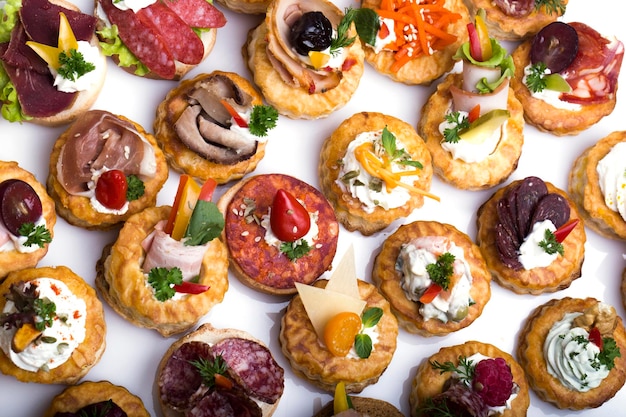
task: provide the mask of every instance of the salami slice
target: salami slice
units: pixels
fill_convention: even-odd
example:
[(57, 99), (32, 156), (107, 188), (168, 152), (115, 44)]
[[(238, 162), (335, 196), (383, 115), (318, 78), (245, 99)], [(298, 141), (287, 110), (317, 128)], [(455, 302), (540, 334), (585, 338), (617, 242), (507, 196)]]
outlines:
[(273, 404), (281, 397), (284, 387), (284, 371), (275, 361), (269, 349), (254, 341), (240, 338), (228, 338), (212, 346), (213, 355), (221, 355), (229, 368), (230, 376), (241, 385), (248, 394), (266, 403)]
[(567, 222), (570, 217), (570, 208), (569, 204), (563, 196), (555, 193), (550, 193), (539, 200), (535, 208), (532, 219), (531, 225), (544, 220), (550, 220), (556, 228), (558, 228)]
[(257, 404), (238, 389), (223, 390), (218, 388), (208, 393), (191, 409), (184, 415), (187, 417), (262, 417), (262, 410)]
[(136, 15), (140, 22), (146, 27), (150, 27), (158, 34), (168, 47), (174, 59), (186, 64), (196, 65), (202, 61), (204, 54), (204, 46), (201, 40), (189, 26), (173, 11), (161, 2), (156, 2), (138, 11)]
[(175, 1), (167, 1), (163, 3), (172, 10), (189, 26), (195, 28), (218, 28), (223, 27), (226, 23), (226, 19), (222, 12), (205, 0), (179, 0)]
[(529, 232), (532, 226), (531, 219), (535, 206), (540, 199), (548, 193), (546, 184), (539, 177), (526, 177), (518, 186), (516, 201), (517, 213), (518, 235), (522, 242)]
[(448, 415), (474, 417), (487, 417), (489, 410), (480, 396), (473, 390), (468, 388), (464, 383), (455, 381), (451, 383), (448, 389), (432, 398), (432, 402), (437, 405), (442, 405), (451, 413)]
[(505, 15), (513, 17), (523, 17), (529, 15), (535, 7), (535, 0), (494, 0), (494, 2), (497, 6)]
[(120, 38), (124, 43), (133, 53), (148, 69), (164, 79), (173, 79), (176, 73), (176, 68), (174, 58), (167, 45), (159, 33), (151, 26), (144, 25), (135, 14), (132, 10), (121, 10), (114, 6), (111, 0), (98, 0), (112, 25), (117, 25)]

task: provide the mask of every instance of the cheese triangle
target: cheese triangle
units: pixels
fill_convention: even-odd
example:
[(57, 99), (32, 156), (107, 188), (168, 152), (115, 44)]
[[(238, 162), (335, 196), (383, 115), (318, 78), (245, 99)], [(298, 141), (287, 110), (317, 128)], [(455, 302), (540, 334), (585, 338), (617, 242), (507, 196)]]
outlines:
[(366, 301), (362, 300), (359, 295), (358, 286), (354, 264), (354, 252), (351, 246), (331, 277), (325, 288), (320, 288), (310, 285), (296, 283), (296, 288), (303, 303), (305, 309), (318, 337), (323, 340), (325, 326), (330, 319), (336, 315), (343, 312), (352, 312), (360, 316), (366, 305)]

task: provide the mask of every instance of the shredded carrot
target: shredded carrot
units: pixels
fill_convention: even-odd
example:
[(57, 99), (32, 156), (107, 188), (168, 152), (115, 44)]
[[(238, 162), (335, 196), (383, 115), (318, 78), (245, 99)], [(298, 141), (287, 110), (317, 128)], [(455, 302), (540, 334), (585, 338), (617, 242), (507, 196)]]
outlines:
[(394, 56), (395, 60), (390, 69), (393, 73), (399, 71), (405, 64), (418, 57), (428, 55), (443, 49), (457, 40), (457, 36), (450, 33), (446, 30), (449, 25), (461, 19), (461, 15), (453, 12), (444, 7), (445, 0), (382, 0), (376, 11), (380, 17), (394, 20), (394, 31), (396, 35), (396, 41), (385, 47), (395, 52)]
[(390, 191), (397, 186), (404, 188), (414, 194), (418, 194), (440, 201), (439, 197), (426, 191), (409, 184), (403, 183), (400, 178), (404, 176), (419, 175), (419, 170), (411, 170), (396, 172), (392, 171), (390, 161), (386, 158), (379, 158), (374, 152), (372, 143), (367, 142), (362, 144), (355, 149), (355, 157), (367, 172), (371, 175), (384, 181), (387, 190)]

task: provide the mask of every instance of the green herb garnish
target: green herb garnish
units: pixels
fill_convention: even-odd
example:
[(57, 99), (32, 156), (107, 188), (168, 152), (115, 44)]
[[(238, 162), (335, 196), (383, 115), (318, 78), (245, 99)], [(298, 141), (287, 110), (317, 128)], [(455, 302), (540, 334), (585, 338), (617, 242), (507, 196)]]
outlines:
[(196, 360), (189, 361), (198, 371), (202, 379), (204, 385), (210, 388), (215, 385), (215, 374), (225, 375), (227, 371), (227, 363), (223, 359), (221, 355), (217, 355), (212, 362), (204, 358), (200, 358)]
[(144, 195), (145, 191), (145, 187), (144, 183), (140, 178), (135, 175), (131, 175), (126, 176), (127, 184), (127, 190), (126, 197), (127, 201), (133, 201), (138, 199)]
[(562, 244), (558, 242), (554, 233), (548, 229), (545, 229), (544, 235), (544, 239), (537, 244), (548, 254), (552, 254), (559, 253), (562, 257), (564, 254), (564, 248)]
[(437, 361), (430, 362), (431, 366), (435, 369), (439, 370), (441, 374), (448, 372), (455, 372), (458, 376), (460, 381), (466, 384), (470, 385), (474, 375), (475, 366), (472, 361), (463, 356), (458, 356), (459, 364), (458, 366), (453, 363), (449, 361), (444, 362), (443, 364)]
[(416, 167), (421, 169), (424, 166), (418, 161), (414, 161), (410, 159), (410, 154), (404, 149), (398, 149), (395, 135), (387, 129), (386, 125), (382, 132), (382, 145), (387, 155), (389, 156), (390, 162), (394, 162), (401, 165), (406, 165)]
[(597, 358), (601, 364), (605, 365), (608, 370), (613, 369), (614, 365), (614, 359), (622, 356), (619, 348), (616, 342), (613, 338), (607, 337), (602, 338), (603, 345), (602, 349)]
[(60, 65), (57, 71), (63, 78), (74, 81), (85, 74), (95, 70), (95, 66), (92, 62), (85, 61), (83, 54), (79, 52), (75, 49), (71, 49), (68, 53), (64, 51), (59, 54), (59, 63)]
[(267, 132), (275, 127), (278, 117), (278, 112), (274, 107), (267, 105), (255, 105), (252, 110), (250, 117), (249, 128), (250, 133), (256, 136), (261, 137), (267, 136)]
[(444, 115), (444, 120), (454, 126), (445, 128), (443, 134), (444, 138), (444, 142), (457, 143), (460, 139), (460, 133), (465, 130), (469, 128), (470, 124), (468, 117), (463, 115), (459, 111), (455, 111)]
[(380, 26), (380, 22), (378, 16), (374, 10), (366, 8), (360, 8), (354, 9), (350, 7), (346, 9), (344, 15), (337, 28), (337, 35), (331, 39), (330, 52), (333, 55), (337, 54), (341, 48), (348, 47), (355, 41), (356, 37), (349, 37), (348, 32), (353, 21), (354, 22), (358, 36), (365, 42), (373, 46)]
[(50, 231), (43, 225), (39, 225), (35, 226), (35, 224), (31, 222), (28, 222), (21, 225), (18, 230), (19, 235), (27, 238), (23, 245), (29, 247), (33, 245), (37, 245), (42, 249), (46, 243), (50, 243), (52, 239)]
[(438, 257), (435, 263), (429, 264), (426, 267), (430, 280), (442, 287), (443, 290), (447, 290), (449, 285), (449, 279), (453, 274), (453, 265), (455, 258), (453, 254), (446, 252), (439, 256)]
[(564, 14), (566, 10), (566, 6), (562, 0), (535, 0), (535, 9), (538, 10), (542, 7), (545, 7), (546, 12), (549, 14), (556, 13), (560, 15)]
[(365, 328), (370, 328), (376, 326), (382, 317), (383, 315), (383, 310), (378, 307), (372, 307), (364, 311), (361, 318), (362, 324), (362, 329), (355, 337), (355, 349), (359, 357), (364, 359), (370, 356), (373, 346), (371, 337), (363, 332)]
[(181, 284), (183, 280), (182, 271), (177, 266), (170, 269), (163, 267), (156, 267), (151, 269), (148, 275), (148, 282), (154, 289), (156, 299), (163, 302), (172, 298), (176, 292), (173, 287), (175, 284)]
[(529, 73), (527, 74), (525, 83), (529, 90), (534, 93), (541, 92), (546, 88), (547, 84), (545, 77), (545, 73), (547, 66), (542, 62), (537, 62), (529, 67)]
[(53, 320), (56, 314), (56, 304), (53, 302), (45, 299), (38, 298), (33, 301), (33, 308), (35, 313), (41, 320), (35, 320), (34, 327), (39, 331), (43, 331), (47, 327), (51, 327), (53, 323)]
[(294, 261), (304, 256), (311, 251), (311, 247), (305, 239), (299, 239), (294, 242), (283, 242), (280, 246), (280, 251), (288, 257), (290, 261)]
[(191, 215), (184, 237), (184, 245), (189, 246), (193, 246), (202, 245), (212, 240), (220, 235), (224, 227), (225, 221), (223, 216), (217, 207), (215, 203), (208, 201), (198, 200)]

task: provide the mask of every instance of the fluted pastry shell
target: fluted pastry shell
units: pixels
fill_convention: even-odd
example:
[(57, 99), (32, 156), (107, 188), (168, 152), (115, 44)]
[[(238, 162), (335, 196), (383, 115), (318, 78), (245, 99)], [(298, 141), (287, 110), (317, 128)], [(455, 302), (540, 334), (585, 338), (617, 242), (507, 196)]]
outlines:
[(145, 257), (145, 252), (140, 243), (151, 233), (158, 222), (167, 219), (171, 209), (168, 205), (148, 208), (128, 219), (120, 231), (117, 240), (103, 249), (102, 257), (97, 264), (96, 286), (101, 296), (118, 314), (138, 327), (153, 329), (165, 337), (180, 333), (190, 329), (217, 304), (221, 302), (228, 288), (228, 262), (226, 248), (219, 239), (214, 239), (207, 244), (207, 248), (202, 261), (198, 283), (209, 286), (209, 290), (198, 294), (188, 294), (179, 299), (170, 299), (162, 302), (157, 300), (151, 287), (147, 282), (141, 266)]
[(430, 366), (436, 361), (442, 364), (448, 361), (457, 364), (460, 357), (469, 357), (477, 353), (481, 354), (490, 358), (503, 358), (510, 367), (514, 382), (519, 386), (519, 391), (511, 403), (511, 407), (498, 415), (504, 417), (526, 417), (530, 401), (527, 381), (523, 370), (514, 357), (491, 344), (471, 340), (462, 344), (448, 347), (442, 347), (439, 351), (423, 361), (419, 366), (411, 383), (411, 390), (409, 396), (410, 408), (412, 417), (418, 417), (417, 408), (427, 400), (441, 393), (446, 382), (450, 376), (449, 372), (443, 372)]
[(249, 14), (261, 14), (265, 13), (268, 7), (272, 0), (215, 0), (220, 4), (232, 11), (240, 13)]
[(517, 185), (522, 180), (517, 180), (498, 190), (484, 203), (478, 209), (476, 222), (477, 226), (477, 236), (476, 241), (491, 272), (493, 280), (502, 286), (519, 294), (537, 294), (560, 291), (570, 286), (573, 281), (581, 276), (581, 270), (585, 254), (584, 245), (586, 241), (586, 234), (583, 221), (574, 203), (564, 191), (559, 189), (550, 183), (546, 182), (549, 193), (557, 193), (563, 196), (568, 202), (570, 206), (570, 220), (579, 219), (580, 221), (563, 242), (564, 256), (559, 256), (548, 267), (538, 267), (527, 270), (523, 269), (517, 270), (508, 267), (502, 263), (497, 249), (495, 227), (498, 218), (497, 209), (497, 203), (506, 193), (510, 189)]
[[(521, 17), (517, 16), (509, 16), (502, 12), (498, 6), (491, 0), (464, 0), (469, 10), (472, 21), (479, 9), (484, 9), (486, 13), (485, 22), (487, 26), (490, 36), (500, 40), (513, 41), (519, 41), (535, 34), (540, 31), (543, 27), (559, 18), (558, 14), (545, 12), (545, 9), (533, 10), (529, 15)], [(561, 2), (565, 7), (569, 0), (562, 0)]]
[[(29, 184), (34, 190), (40, 199), (42, 206), (42, 216), (45, 220), (46, 227), (50, 233), (51, 238), (54, 238), (54, 228), (57, 219), (54, 202), (49, 196), (45, 188), (36, 178), (33, 174), (20, 167), (17, 162), (11, 161), (0, 161), (0, 183), (13, 179), (19, 179)], [(47, 254), (49, 247), (49, 243), (44, 243), (44, 246), (32, 252), (22, 253), (16, 250), (6, 251), (0, 251), (0, 281), (10, 272), (26, 268), (35, 267), (42, 258)]]
[[(389, 304), (373, 285), (358, 279), (358, 286), (361, 299), (367, 302), (365, 309), (375, 307), (383, 309), (383, 314), (377, 326), (378, 341), (374, 345), (371, 355), (365, 359), (334, 356), (319, 338), (306, 312), (300, 296), (296, 295), (292, 298), (282, 318), (279, 339), (282, 351), (288, 360), (295, 375), (305, 379), (321, 389), (333, 393), (337, 382), (344, 381), (347, 393), (359, 393), (367, 386), (376, 383), (391, 361), (396, 348), (398, 331), (398, 323), (391, 311)], [(328, 281), (320, 278), (313, 285), (320, 288), (324, 288)]]
[(210, 178), (221, 184), (241, 178), (248, 173), (253, 171), (265, 154), (266, 140), (257, 141), (257, 148), (255, 153), (249, 158), (234, 164), (222, 164), (211, 161), (198, 154), (185, 145), (179, 138), (175, 130), (174, 125), (187, 106), (186, 94), (198, 83), (214, 75), (220, 75), (229, 78), (240, 88), (252, 97), (251, 105), (263, 105), (262, 97), (249, 81), (236, 73), (220, 71), (215, 71), (209, 74), (198, 74), (194, 78), (181, 81), (179, 85), (170, 91), (157, 108), (154, 124), (154, 136), (161, 147), (171, 168), (181, 173), (185, 173), (203, 182)]
[[(431, 221), (417, 221), (401, 226), (385, 240), (379, 252), (375, 258), (371, 278), (383, 296), (389, 301), (392, 311), (397, 318), (400, 326), (409, 332), (425, 336), (442, 336), (469, 326), (480, 316), (491, 295), (490, 283), (491, 277), (479, 248), (472, 241), (469, 236), (448, 224)], [(401, 286), (402, 273), (396, 269), (396, 263), (403, 245), (410, 243), (413, 239), (428, 236), (440, 236), (448, 238), (457, 246), (463, 249), (464, 255), (472, 274), (472, 284), (470, 295), (474, 303), (470, 305), (467, 316), (463, 320), (443, 322), (435, 318), (424, 320), (419, 311), (421, 304), (407, 298)]]
[(249, 32), (247, 41), (242, 50), (244, 60), (253, 75), (253, 81), (260, 90), (267, 103), (273, 106), (281, 114), (293, 119), (314, 119), (326, 117), (336, 110), (348, 103), (359, 84), (364, 70), (364, 54), (360, 41), (357, 36), (354, 43), (348, 47), (347, 59), (355, 61), (348, 71), (343, 71), (341, 80), (338, 86), (327, 91), (310, 94), (307, 89), (287, 85), (273, 66), (266, 52), (267, 44), (267, 24), (263, 22)]
[(413, 161), (419, 161), (423, 165), (419, 179), (412, 184), (416, 187), (427, 192), (430, 188), (433, 173), (431, 156), (424, 142), (412, 126), (405, 122), (392, 116), (374, 112), (361, 112), (353, 115), (342, 122), (338, 127), (324, 142), (321, 149), (318, 170), (321, 190), (333, 206), (338, 220), (347, 230), (360, 232), (364, 235), (371, 235), (382, 230), (398, 219), (406, 217), (416, 209), (423, 206), (425, 197), (421, 194), (412, 194), (407, 203), (402, 206), (386, 210), (379, 206), (373, 208), (372, 213), (366, 210), (360, 200), (343, 191), (338, 183), (339, 179), (340, 167), (338, 163), (345, 155), (349, 145), (360, 133), (379, 131), (386, 127), (397, 139), (408, 153)]
[(580, 211), (581, 216), (585, 219), (585, 224), (597, 233), (607, 238), (626, 240), (626, 222), (619, 213), (609, 208), (606, 204), (599, 182), (599, 176), (597, 170), (597, 166), (600, 160), (606, 156), (616, 144), (626, 141), (626, 131), (616, 131), (611, 133), (586, 149), (575, 161), (570, 171), (568, 189), (570, 194)]
[(451, 153), (442, 148), (443, 137), (438, 126), (444, 121), (444, 117), (452, 104), (452, 96), (449, 89), (451, 85), (461, 86), (463, 77), (461, 73), (448, 74), (424, 105), (418, 125), (418, 132), (425, 141), (432, 156), (434, 173), (458, 189), (479, 190), (493, 187), (505, 181), (517, 167), (524, 141), (524, 111), (521, 104), (515, 96), (513, 90), (509, 88), (507, 107), (510, 114), (505, 127), (505, 138), (500, 140), (494, 151), (482, 161), (469, 163), (459, 159), (454, 159)]
[(517, 350), (517, 357), (526, 374), (529, 385), (542, 400), (552, 403), (557, 407), (563, 409), (581, 410), (598, 407), (611, 398), (621, 389), (626, 380), (626, 333), (621, 318), (617, 316), (617, 325), (612, 336), (620, 350), (622, 356), (615, 358), (614, 367), (599, 386), (586, 392), (578, 392), (565, 387), (559, 380), (547, 372), (546, 360), (543, 351), (543, 346), (547, 335), (554, 323), (561, 320), (566, 313), (581, 312), (597, 303), (598, 299), (590, 298), (581, 299), (566, 297), (562, 299), (553, 299), (538, 307), (532, 311), (519, 334)]
[(99, 361), (106, 348), (106, 325), (103, 306), (92, 287), (70, 269), (64, 266), (51, 267), (28, 268), (10, 273), (0, 285), (0, 311), (3, 311), (7, 301), (5, 297), (11, 285), (23, 281), (30, 281), (40, 278), (50, 278), (62, 281), (75, 296), (84, 301), (86, 309), (85, 338), (83, 342), (76, 347), (67, 361), (55, 368), (33, 372), (19, 368), (0, 349), (0, 371), (5, 374), (13, 376), (20, 381), (47, 384), (75, 384), (91, 370)]
[[(429, 55), (424, 55), (414, 58), (404, 65), (396, 72), (390, 70), (395, 61), (395, 52), (383, 50), (377, 53), (372, 47), (364, 45), (365, 59), (376, 71), (387, 76), (395, 81), (411, 85), (429, 85), (441, 76), (453, 69), (456, 62), (453, 58), (459, 47), (468, 40), (467, 25), (470, 21), (468, 10), (462, 0), (446, 0), (442, 6), (454, 13), (460, 14), (461, 18), (455, 22), (447, 25), (444, 31), (457, 37), (456, 41), (444, 48)], [(361, 7), (377, 10), (383, 0), (361, 0)]]
[(70, 386), (54, 397), (50, 405), (43, 415), (43, 417), (54, 417), (58, 413), (74, 413), (86, 406), (103, 401), (111, 400), (125, 412), (128, 417), (149, 417), (150, 415), (139, 397), (129, 392), (126, 388), (115, 385), (108, 381), (86, 381), (76, 385)]
[(511, 81), (511, 86), (514, 90), (517, 98), (522, 104), (526, 122), (544, 132), (552, 133), (557, 136), (576, 135), (594, 125), (607, 115), (611, 114), (616, 104), (616, 93), (609, 96), (605, 102), (594, 104), (583, 104), (579, 110), (573, 110), (558, 108), (540, 99), (532, 97), (531, 92), (523, 82), (524, 70), (530, 63), (530, 52), (533, 39), (529, 39), (518, 46), (511, 55), (515, 66), (515, 74)]
[(69, 138), (69, 129), (63, 132), (55, 142), (50, 155), (49, 166), (49, 172), (46, 184), (48, 192), (55, 202), (58, 215), (74, 226), (95, 230), (110, 230), (125, 221), (132, 215), (156, 204), (157, 195), (167, 180), (169, 173), (167, 161), (154, 136), (146, 131), (141, 125), (121, 115), (115, 116), (134, 125), (136, 131), (151, 144), (154, 150), (156, 165), (156, 171), (154, 177), (146, 179), (144, 183), (144, 194), (139, 198), (130, 202), (127, 212), (121, 215), (113, 213), (101, 213), (95, 210), (88, 197), (69, 194), (58, 180), (58, 174), (57, 163), (64, 145)]

